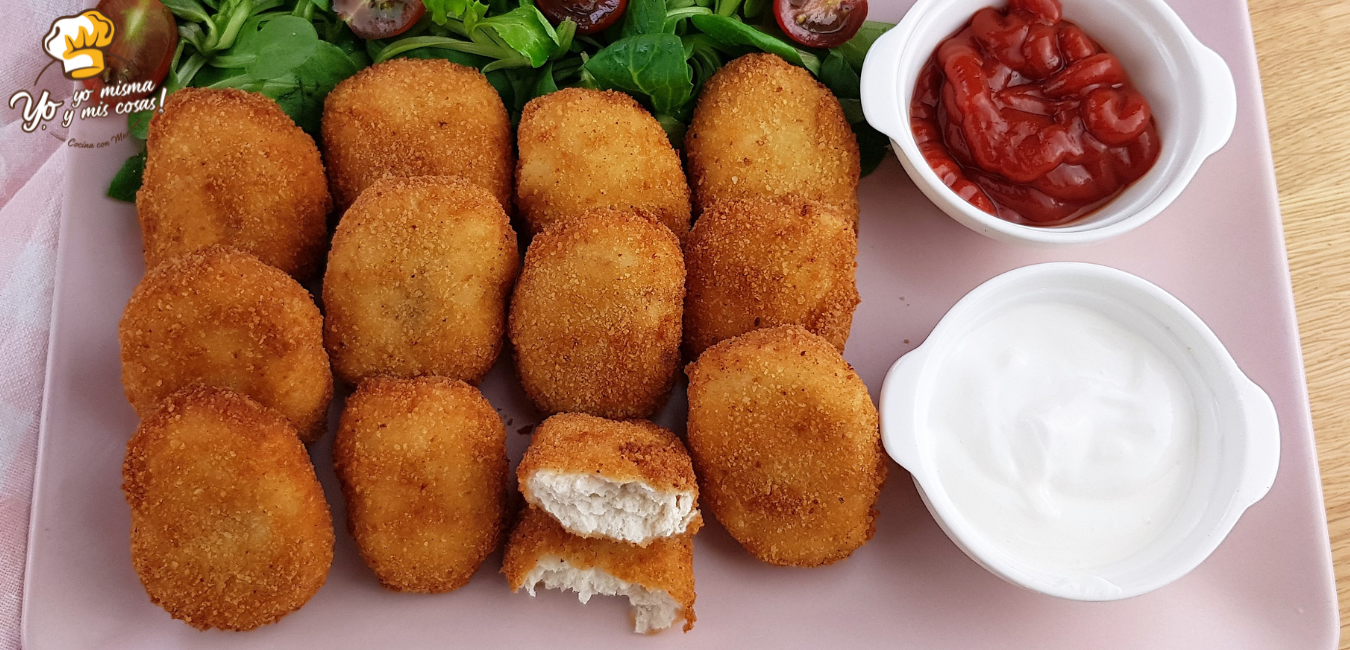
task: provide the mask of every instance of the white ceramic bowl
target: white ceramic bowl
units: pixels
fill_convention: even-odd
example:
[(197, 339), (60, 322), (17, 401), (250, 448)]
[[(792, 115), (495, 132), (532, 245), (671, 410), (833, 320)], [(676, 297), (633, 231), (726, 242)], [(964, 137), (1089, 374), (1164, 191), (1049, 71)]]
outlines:
[[(1266, 494), (1274, 480), (1279, 461), (1280, 439), (1275, 410), (1270, 398), (1242, 372), (1212, 331), (1180, 301), (1155, 285), (1123, 271), (1084, 263), (1049, 263), (1020, 268), (994, 278), (969, 293), (948, 312), (924, 343), (897, 361), (887, 375), (880, 396), (881, 431), (887, 453), (910, 472), (930, 512), (952, 540), (974, 560), (1009, 582), (1043, 593), (1068, 599), (1098, 601), (1122, 599), (1152, 591), (1184, 576), (1207, 558), (1234, 526), (1241, 513)], [(936, 472), (936, 448), (927, 423), (941, 368), (957, 344), (976, 327), (1004, 309), (1044, 300), (1067, 302), (1095, 310), (1154, 344), (1176, 365), (1190, 388), (1198, 416), (1198, 441), (1194, 479), (1178, 514), (1148, 546), (1120, 562), (1089, 571), (1055, 573), (1020, 559), (970, 525), (949, 496)]]
[(1179, 196), (1206, 158), (1226, 145), (1235, 125), (1237, 101), (1233, 77), (1222, 57), (1202, 44), (1163, 0), (1063, 0), (1064, 18), (1076, 23), (1122, 61), (1133, 82), (1150, 101), (1163, 143), (1159, 160), (1148, 173), (1111, 202), (1086, 217), (1060, 227), (1038, 227), (1010, 223), (973, 207), (945, 186), (921, 155), (910, 127), (909, 107), (918, 74), (941, 42), (961, 28), (979, 8), (1007, 4), (1002, 0), (918, 0), (897, 26), (880, 37), (868, 53), (861, 76), (862, 106), (869, 123), (892, 139), (894, 151), (917, 186), (944, 212), (973, 230), (1002, 241), (1042, 246), (1079, 245), (1101, 241), (1133, 230), (1159, 214)]

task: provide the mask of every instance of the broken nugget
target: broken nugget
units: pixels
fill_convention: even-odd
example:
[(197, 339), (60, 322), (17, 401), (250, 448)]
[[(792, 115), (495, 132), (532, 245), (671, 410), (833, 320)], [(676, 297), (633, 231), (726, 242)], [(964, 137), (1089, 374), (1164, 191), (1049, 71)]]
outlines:
[(685, 632), (691, 630), (695, 621), (694, 607), (693, 540), (690, 534), (656, 540), (644, 547), (602, 538), (583, 538), (568, 533), (547, 513), (532, 507), (526, 509), (512, 532), (504, 554), (502, 570), (513, 592), (524, 588), (532, 597), (538, 587), (575, 591), (583, 604), (594, 594), (627, 596), (633, 608), (633, 624), (636, 632), (646, 634), (662, 631), (683, 618)]
[(534, 430), (530, 444), (517, 470), (518, 483), (527, 502), (549, 513), (569, 532), (584, 537), (605, 537), (644, 546), (655, 539), (696, 531), (701, 524), (695, 475), (688, 452), (675, 433), (647, 421), (617, 421), (581, 414), (570, 413), (551, 416)]

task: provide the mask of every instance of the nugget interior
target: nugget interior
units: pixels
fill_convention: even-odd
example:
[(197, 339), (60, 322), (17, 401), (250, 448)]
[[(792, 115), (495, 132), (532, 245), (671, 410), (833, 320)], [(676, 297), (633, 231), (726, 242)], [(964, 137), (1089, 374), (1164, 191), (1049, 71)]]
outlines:
[(546, 556), (540, 558), (533, 569), (526, 575), (522, 586), (531, 596), (535, 596), (535, 590), (541, 583), (545, 589), (565, 590), (569, 589), (577, 593), (579, 601), (586, 604), (593, 595), (626, 596), (634, 610), (635, 632), (647, 634), (668, 628), (679, 618), (680, 604), (665, 590), (647, 588), (618, 578), (598, 568), (581, 568), (569, 565), (567, 561), (557, 556)]
[(640, 544), (652, 539), (683, 533), (697, 514), (695, 493), (660, 491), (642, 481), (615, 481), (594, 473), (569, 473), (541, 470), (529, 477), (529, 489), (540, 507), (559, 520), (565, 529), (581, 535), (600, 535)]

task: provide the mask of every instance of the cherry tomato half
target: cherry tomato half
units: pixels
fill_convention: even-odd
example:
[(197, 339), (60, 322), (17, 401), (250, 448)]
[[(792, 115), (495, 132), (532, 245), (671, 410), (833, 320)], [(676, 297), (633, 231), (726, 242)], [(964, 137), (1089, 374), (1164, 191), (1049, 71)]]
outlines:
[(357, 36), (366, 39), (384, 39), (398, 35), (408, 30), (420, 20), (426, 11), (422, 0), (334, 0), (333, 9)]
[[(167, 76), (179, 38), (174, 15), (158, 0), (101, 0), (95, 8), (113, 22), (115, 30), (112, 43), (107, 47), (105, 59), (107, 67), (101, 74), (82, 81), (86, 88), (97, 91), (106, 85), (112, 85), (123, 82), (152, 82), (157, 87)], [(117, 97), (119, 101), (143, 98), (150, 92)]]
[(804, 46), (815, 48), (829, 48), (839, 46), (851, 39), (860, 29), (866, 18), (868, 7), (867, 0), (774, 0), (775, 17), (780, 27), (791, 39)]
[(577, 23), (577, 34), (592, 34), (602, 31), (617, 22), (626, 10), (627, 0), (537, 0), (537, 6), (554, 25), (560, 24), (564, 19), (570, 18)]

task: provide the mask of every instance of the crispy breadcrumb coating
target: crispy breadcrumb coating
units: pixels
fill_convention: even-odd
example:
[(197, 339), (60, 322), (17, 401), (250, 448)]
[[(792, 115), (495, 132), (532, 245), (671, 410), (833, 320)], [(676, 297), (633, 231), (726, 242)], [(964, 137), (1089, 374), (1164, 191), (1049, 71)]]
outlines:
[(334, 533), (329, 509), (305, 449), (289, 422), (272, 410), (231, 391), (195, 386), (180, 391), (164, 402), (162, 409), (143, 420), (127, 446), (122, 488), (131, 509), (131, 553), (133, 566), (152, 601), (177, 618), (198, 629), (248, 630), (274, 622), (304, 605), (324, 585), (333, 557)]
[(335, 233), (324, 280), (325, 341), (338, 375), (353, 385), (366, 377), (383, 374), (407, 377), (431, 374), (477, 383), (494, 363), (502, 347), (506, 316), (506, 301), (520, 266), (516, 235), (500, 205), (483, 189), (455, 177), (419, 177), (415, 178), (387, 178), (376, 181), (345, 214)]
[(595, 473), (615, 481), (642, 481), (656, 489), (664, 491), (698, 491), (691, 459), (682, 442), (674, 433), (649, 421), (640, 420), (618, 421), (577, 413), (563, 413), (548, 418), (534, 429), (529, 446), (517, 470), (518, 481), (526, 499), (530, 501), (530, 493), (525, 488), (526, 478), (535, 471), (545, 469), (561, 472)]
[(527, 577), (541, 560), (557, 559), (574, 569), (598, 569), (621, 580), (655, 591), (664, 591), (679, 604), (685, 633), (692, 629), (696, 618), (693, 606), (696, 598), (693, 567), (693, 536), (689, 534), (660, 539), (644, 547), (602, 538), (583, 538), (567, 533), (549, 514), (530, 506), (522, 512), (504, 551), (502, 570), (512, 591), (522, 588)]
[(525, 106), (518, 131), (519, 155), (516, 180), (517, 206), (536, 234), (555, 221), (599, 206), (633, 210), (660, 221), (683, 240), (689, 228), (691, 210), (689, 190), (680, 159), (658, 121), (630, 96), (617, 91), (568, 88), (533, 99)]
[(449, 175), (459, 176), (490, 191), (505, 211), (511, 210), (513, 164), (512, 127), (500, 95), (479, 70), (438, 59), (396, 58), (367, 68), (338, 84), (325, 100), (322, 133), (334, 200), (344, 212), (370, 184), (385, 176), (405, 177)]
[(615, 419), (646, 418), (662, 406), (672, 388), (679, 361), (685, 272), (678, 239), (668, 228), (632, 213), (614, 209), (598, 209), (554, 224), (534, 238), (529, 248), (511, 306), (509, 331), (517, 366), (524, 388), (537, 407), (546, 413), (581, 412)]
[(304, 281), (316, 271), (325, 246), (327, 216), (332, 207), (322, 160), (313, 139), (294, 124), (274, 101), (262, 95), (235, 89), (185, 88), (169, 96), (163, 111), (150, 122), (144, 178), (136, 200), (147, 269), (172, 258), (216, 243), (237, 248)]
[(365, 380), (346, 403), (333, 449), (334, 462), (348, 508), (348, 526), (364, 559), (382, 585), (392, 590), (433, 593), (453, 591), (467, 584), (485, 558), (501, 545), (508, 523), (506, 430), (499, 415), (476, 388), (457, 380), (438, 377), (403, 379), (379, 377)]
[(778, 565), (817, 566), (844, 559), (871, 538), (875, 530), (875, 504), (887, 472), (878, 429), (878, 414), (862, 381), (828, 341), (795, 325), (759, 330), (716, 344), (690, 365), (688, 441), (704, 497), (702, 502), (746, 549), (765, 562)]
[(333, 379), (322, 338), (322, 318), (309, 293), (289, 276), (241, 251), (213, 246), (168, 261), (150, 270), (138, 285), (124, 311), (119, 328), (123, 384), (128, 399), (143, 419), (158, 410), (161, 400), (185, 386), (199, 383), (237, 391), (288, 417), (306, 443), (316, 441), (326, 430), (328, 406), (333, 394)]
[(857, 238), (850, 221), (832, 206), (790, 198), (721, 201), (713, 204), (701, 215), (686, 244), (687, 286), (684, 341), (691, 359), (696, 357), (713, 344), (758, 328), (795, 324), (823, 337), (842, 352), (849, 335), (853, 312), (860, 300), (855, 281)]
[(836, 96), (802, 68), (787, 63), (774, 54), (747, 54), (723, 66), (706, 84), (700, 95), (684, 144), (696, 215), (718, 200), (793, 195), (836, 205), (856, 228), (859, 210), (857, 196), (860, 168), (858, 144)]

